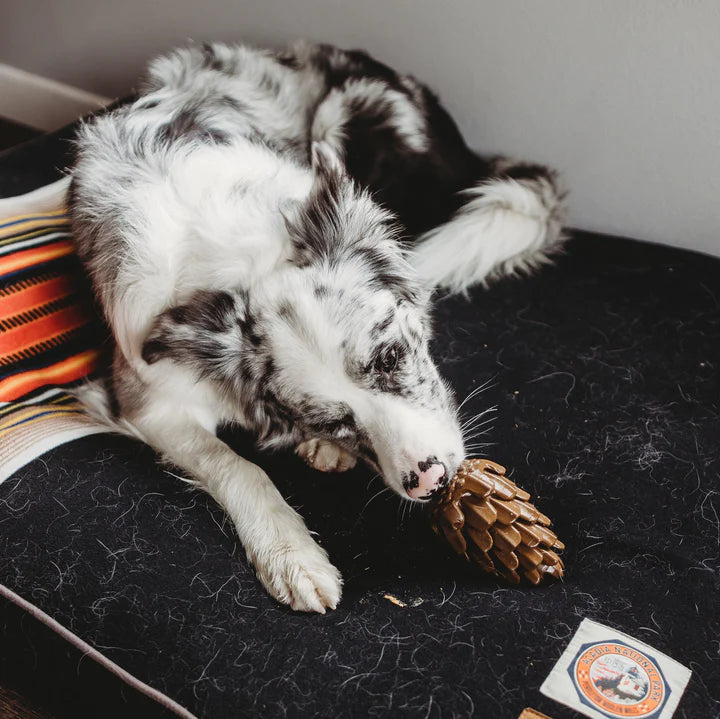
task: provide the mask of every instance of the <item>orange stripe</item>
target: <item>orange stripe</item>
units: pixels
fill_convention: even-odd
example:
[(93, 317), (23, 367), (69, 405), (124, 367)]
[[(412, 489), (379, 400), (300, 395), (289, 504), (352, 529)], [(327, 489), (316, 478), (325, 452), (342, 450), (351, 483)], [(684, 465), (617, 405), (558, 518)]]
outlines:
[(11, 283), (0, 288), (0, 297), (6, 297), (16, 292), (30, 287), (40, 281), (45, 281), (54, 277), (59, 276), (57, 271), (53, 272), (52, 268), (47, 268), (47, 271), (38, 275), (32, 275), (23, 279), (19, 279)]
[(74, 248), (71, 240), (64, 240), (46, 246), (13, 253), (4, 257), (0, 258), (0, 275), (6, 274), (23, 269), (30, 266), (71, 254)]
[(35, 346), (51, 340), (59, 335), (87, 324), (89, 320), (85, 308), (80, 305), (71, 305), (52, 314), (30, 322), (19, 327), (3, 332), (0, 336), (0, 358), (27, 350), (31, 350)]
[(30, 371), (10, 377), (0, 381), (0, 401), (12, 401), (37, 388), (51, 384), (63, 384), (71, 382), (91, 374), (99, 366), (100, 350), (93, 349), (78, 354), (54, 364), (48, 367)]
[(22, 289), (4, 297), (0, 296), (0, 321), (45, 305), (53, 301), (72, 294), (75, 288), (71, 277), (66, 275), (35, 283), (26, 289)]

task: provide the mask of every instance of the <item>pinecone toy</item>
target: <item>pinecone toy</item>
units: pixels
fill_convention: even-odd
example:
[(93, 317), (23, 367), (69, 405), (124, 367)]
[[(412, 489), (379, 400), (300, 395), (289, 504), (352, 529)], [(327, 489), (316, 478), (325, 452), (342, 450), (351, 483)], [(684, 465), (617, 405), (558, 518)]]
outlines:
[(564, 573), (564, 564), (556, 552), (564, 549), (564, 545), (550, 529), (551, 520), (529, 503), (530, 495), (504, 476), (505, 468), (486, 459), (465, 460), (442, 494), (433, 503), (431, 522), (436, 534), (444, 536), (455, 552), (478, 564), (484, 571), (501, 576), (516, 586), (523, 577), (533, 585), (539, 585), (546, 577), (561, 578)]

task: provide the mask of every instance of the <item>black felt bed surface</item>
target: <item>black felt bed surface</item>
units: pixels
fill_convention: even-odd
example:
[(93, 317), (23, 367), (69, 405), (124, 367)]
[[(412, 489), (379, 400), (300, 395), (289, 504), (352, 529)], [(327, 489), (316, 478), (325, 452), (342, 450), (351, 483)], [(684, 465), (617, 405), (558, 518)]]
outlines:
[[(537, 589), (507, 587), (453, 559), (432, 534), (421, 511), (405, 512), (367, 469), (327, 476), (311, 471), (292, 455), (258, 456), (245, 436), (228, 435), (229, 441), (265, 468), (319, 536), (346, 580), (342, 604), (324, 617), (295, 614), (275, 604), (259, 587), (222, 512), (207, 498), (156, 464), (152, 450), (130, 440), (101, 434), (53, 450), (0, 485), (0, 580), (128, 670), (202, 717), (256, 716), (383, 717), (515, 717), (529, 704), (559, 719), (578, 716), (540, 695), (537, 690), (584, 616), (632, 634), (690, 667), (694, 673), (676, 716), (692, 719), (720, 716), (720, 461), (717, 369), (720, 365), (720, 261), (707, 257), (637, 242), (579, 233), (556, 266), (524, 281), (509, 281), (437, 304), (435, 356), (460, 397), (492, 377), (491, 386), (471, 403), (470, 411), (499, 406), (487, 436), (487, 455), (508, 467), (514, 480), (531, 492), (567, 545), (565, 582)], [(383, 597), (392, 594), (410, 605), (402, 609)]]

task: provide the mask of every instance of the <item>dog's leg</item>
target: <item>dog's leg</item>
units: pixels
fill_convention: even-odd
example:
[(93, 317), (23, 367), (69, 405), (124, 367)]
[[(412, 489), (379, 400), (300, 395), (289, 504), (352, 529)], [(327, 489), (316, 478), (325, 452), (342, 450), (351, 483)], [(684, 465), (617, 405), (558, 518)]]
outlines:
[(302, 519), (285, 501), (264, 471), (259, 467), (240, 457), (210, 431), (180, 411), (155, 413), (135, 421), (146, 440), (168, 460), (185, 470), (225, 509), (233, 521), (249, 560), (254, 566), (261, 582), (273, 597), (296, 610), (324, 613), (326, 609), (336, 607), (341, 595), (341, 578), (337, 570), (328, 560), (327, 554), (312, 538)]
[(308, 465), (320, 471), (327, 472), (344, 472), (356, 466), (356, 457), (338, 445), (322, 439), (313, 438), (299, 444), (295, 451)]

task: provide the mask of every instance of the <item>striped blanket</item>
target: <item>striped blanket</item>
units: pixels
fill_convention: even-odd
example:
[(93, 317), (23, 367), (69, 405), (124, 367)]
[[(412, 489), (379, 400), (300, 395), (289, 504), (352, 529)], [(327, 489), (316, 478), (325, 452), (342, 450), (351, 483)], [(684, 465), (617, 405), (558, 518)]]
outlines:
[(63, 208), (38, 214), (29, 214), (0, 220), (0, 482), (32, 459), (60, 444), (82, 436), (102, 431), (102, 427), (91, 421), (67, 389), (97, 371), (101, 360), (101, 348), (106, 332), (94, 314), (91, 296), (71, 241), (68, 214)]

